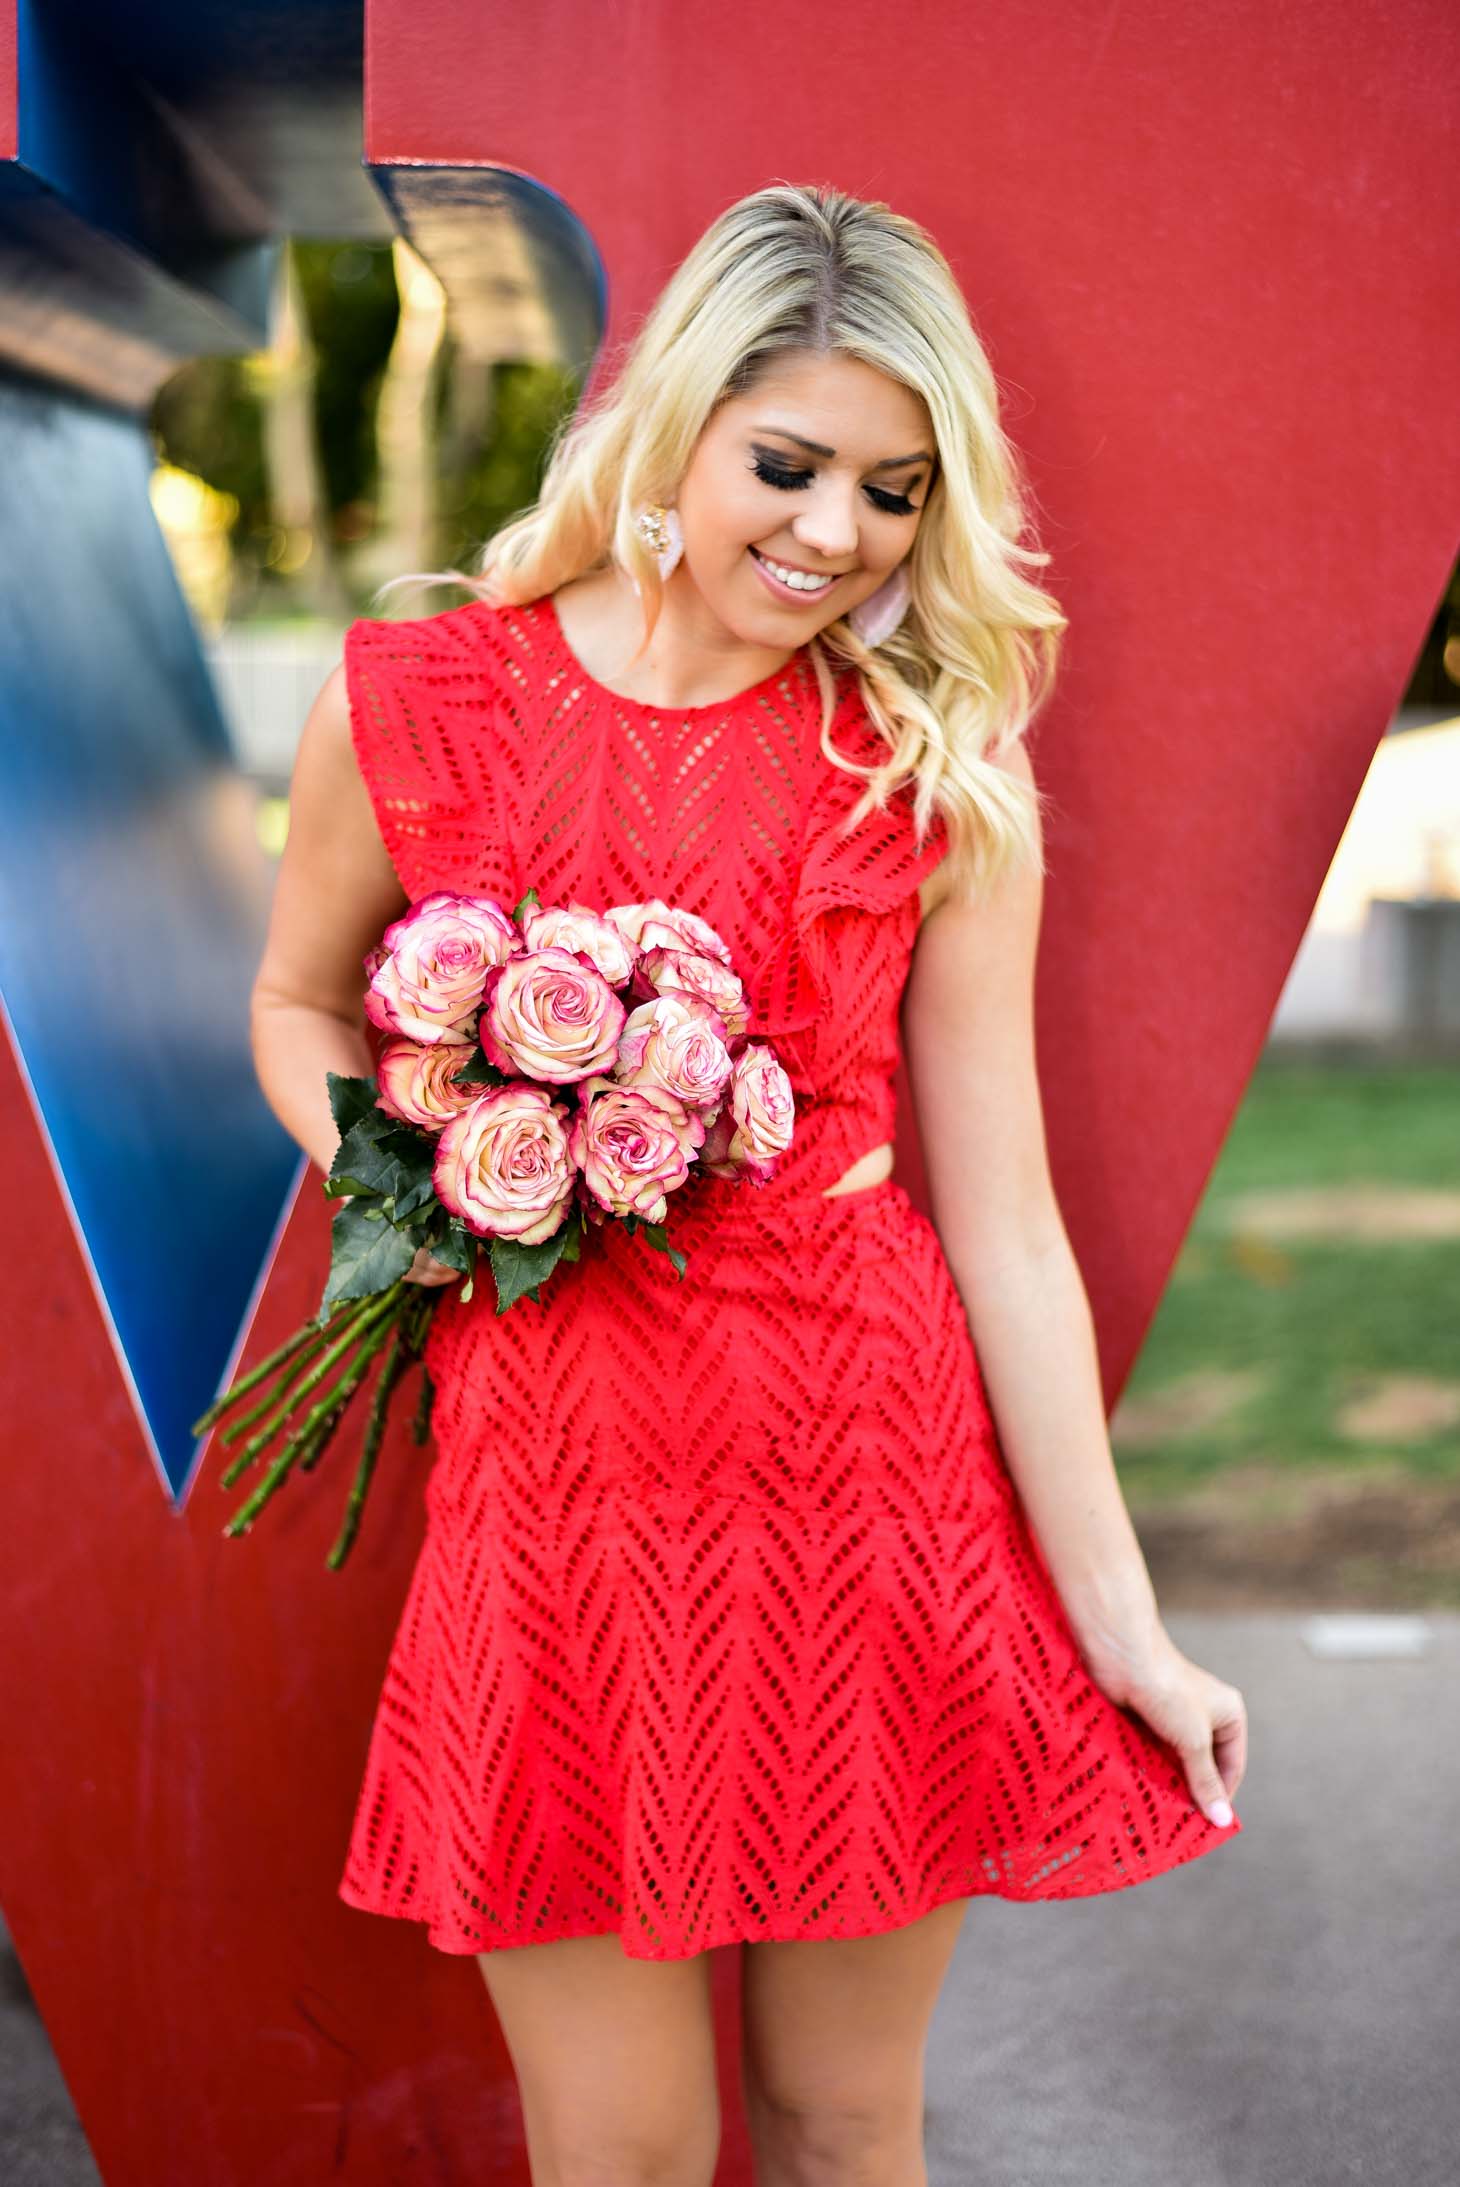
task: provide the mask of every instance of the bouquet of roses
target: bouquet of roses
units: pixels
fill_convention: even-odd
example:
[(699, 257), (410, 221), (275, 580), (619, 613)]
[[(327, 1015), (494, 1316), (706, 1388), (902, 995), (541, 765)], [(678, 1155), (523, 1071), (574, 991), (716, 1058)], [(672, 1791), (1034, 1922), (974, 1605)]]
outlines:
[[(319, 1314), (225, 1393), (192, 1426), (199, 1436), (245, 1396), (268, 1385), (252, 1407), (222, 1432), (226, 1443), (259, 1424), (220, 1482), (227, 1489), (283, 1431), (286, 1439), (253, 1493), (223, 1529), (241, 1535), (290, 1473), (314, 1468), (379, 1351), (384, 1351), (342, 1529), (325, 1562), (338, 1570), (354, 1541), (395, 1385), (424, 1349), (437, 1298), (428, 1287), (405, 1280), (421, 1250), (466, 1277), (459, 1298), (471, 1299), (480, 1244), (486, 1244), (500, 1314), (529, 1292), (535, 1300), (560, 1260), (577, 1260), (587, 1234), (612, 1218), (685, 1269), (664, 1228), (669, 1198), (696, 1175), (764, 1184), (790, 1141), (795, 1109), (789, 1079), (769, 1046), (748, 1039), (749, 1007), (723, 938), (700, 916), (657, 899), (595, 911), (579, 902), (544, 908), (530, 889), (510, 913), (490, 897), (437, 891), (415, 901), (365, 958), (365, 1015), (382, 1034), (375, 1078), (327, 1075), (340, 1143), (323, 1190), (343, 1203), (334, 1220), (331, 1265)], [(413, 1439), (426, 1441), (434, 1392), (424, 1363)]]

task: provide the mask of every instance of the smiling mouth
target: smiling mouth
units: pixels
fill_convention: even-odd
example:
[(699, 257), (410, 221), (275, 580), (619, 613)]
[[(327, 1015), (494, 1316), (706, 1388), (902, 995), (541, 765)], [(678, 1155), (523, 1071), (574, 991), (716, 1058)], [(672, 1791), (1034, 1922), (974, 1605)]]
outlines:
[(792, 571), (788, 566), (779, 564), (752, 546), (749, 551), (778, 591), (792, 597), (810, 600), (823, 598), (843, 573), (832, 573), (826, 576), (812, 579), (807, 573)]

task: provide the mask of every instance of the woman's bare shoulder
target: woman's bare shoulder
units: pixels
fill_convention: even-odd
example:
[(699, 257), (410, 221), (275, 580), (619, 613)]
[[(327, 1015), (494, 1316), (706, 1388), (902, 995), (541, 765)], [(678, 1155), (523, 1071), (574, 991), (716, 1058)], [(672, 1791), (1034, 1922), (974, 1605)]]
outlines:
[(368, 812), (369, 802), (354, 739), (349, 676), (343, 657), (329, 670), (306, 715), (296, 749), (290, 792), (291, 807), (302, 789), (307, 797), (318, 787), (356, 785)]
[[(1020, 737), (1009, 741), (1001, 750), (989, 752), (986, 756), (990, 764), (996, 765), (1038, 793), (1031, 757), (1024, 739)], [(948, 897), (953, 886), (951, 853), (943, 857), (919, 886), (921, 918), (924, 923), (932, 911)]]
[(378, 804), (380, 785), (369, 778), (349, 664), (343, 656), (328, 673), (303, 724), (290, 791), (291, 827), (296, 802), (301, 802), (316, 838), (350, 860), (376, 899), (400, 894), (400, 885), (381, 830)]

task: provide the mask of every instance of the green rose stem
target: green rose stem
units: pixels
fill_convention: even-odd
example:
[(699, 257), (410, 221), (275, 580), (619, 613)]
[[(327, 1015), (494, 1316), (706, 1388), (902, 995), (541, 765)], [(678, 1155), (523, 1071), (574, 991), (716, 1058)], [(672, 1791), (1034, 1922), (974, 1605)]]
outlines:
[(326, 1449), (326, 1445), (338, 1427), (344, 1410), (342, 1403), (331, 1408), (299, 1443), (295, 1472), (312, 1475)]
[[(321, 1402), (328, 1408), (321, 1412), (317, 1406), (313, 1415), (314, 1425), (306, 1432), (301, 1427), (291, 1439), (295, 1452), (295, 1471), (310, 1472), (318, 1462), (335, 1428), (339, 1424), (348, 1403), (351, 1390), (357, 1385), (352, 1382), (342, 1398), (339, 1394), (341, 1384), (327, 1392)], [(379, 1340), (372, 1345), (366, 1359), (372, 1356), (387, 1332), (382, 1328)]]
[(329, 1569), (339, 1570), (348, 1556), (356, 1535), (386, 1423), (387, 1410), (392, 1390), (411, 1360), (411, 1353), (403, 1346), (401, 1330), (397, 1326), (384, 1360), (368, 1418), (363, 1446), (339, 1534), (326, 1559)]
[(192, 1424), (191, 1433), (196, 1437), (207, 1431), (224, 1412), (245, 1395), (277, 1367), (293, 1356), (303, 1344), (313, 1350), (331, 1334), (329, 1327), (321, 1330), (314, 1321), (303, 1325), (286, 1341), (215, 1400), (212, 1406)]
[[(386, 1305), (383, 1293), (373, 1304), (369, 1313), (357, 1317), (338, 1343), (318, 1361), (302, 1382), (283, 1398), (274, 1417), (266, 1423), (220, 1477), (220, 1486), (230, 1487), (283, 1428), (288, 1434), (288, 1448), (296, 1460), (324, 1439), (392, 1325), (398, 1308)], [(354, 1346), (359, 1347), (338, 1381), (324, 1390), (311, 1410), (299, 1421), (296, 1414), (303, 1399), (321, 1383), (331, 1368)], [(292, 1430), (288, 1426), (291, 1416), (296, 1416)]]
[(360, 1309), (335, 1319), (297, 1353), (281, 1375), (271, 1384), (260, 1401), (221, 1431), (220, 1441), (229, 1445), (269, 1410), (304, 1374), (322, 1346), (362, 1320), (370, 1302)]
[(266, 1447), (290, 1413), (352, 1346), (359, 1342), (363, 1347), (342, 1379), (311, 1412), (306, 1427), (320, 1419), (335, 1398), (345, 1395), (358, 1384), (357, 1366), (368, 1361), (387, 1332), (375, 1326), (393, 1315), (406, 1281), (402, 1275), (384, 1292), (372, 1295), (362, 1310), (349, 1322), (343, 1334), (321, 1356), (296, 1389), (284, 1398), (272, 1419), (261, 1428), (220, 1478), (220, 1486), (230, 1487)]
[(295, 1470), (309, 1472), (316, 1466), (349, 1404), (354, 1390), (364, 1378), (371, 1360), (389, 1336), (393, 1350), (401, 1335), (401, 1322), (406, 1309), (403, 1302), (396, 1315), (385, 1320), (370, 1337), (346, 1376), (321, 1400), (291, 1442), (296, 1453)]
[[(308, 1382), (290, 1390), (282, 1399), (277, 1414), (251, 1441), (220, 1477), (220, 1487), (231, 1487), (249, 1468), (268, 1445), (282, 1431), (294, 1442), (302, 1432), (297, 1409), (311, 1388), (317, 1387), (318, 1378), (311, 1376)], [(319, 1406), (338, 1407), (339, 1384), (324, 1390), (318, 1404), (308, 1417), (316, 1420), (323, 1417)]]
[[(333, 1339), (344, 1338), (352, 1340), (379, 1302), (381, 1293), (370, 1293), (360, 1300), (353, 1300), (322, 1329), (316, 1324), (305, 1325), (315, 1330), (315, 1335), (270, 1387), (260, 1403), (223, 1430), (219, 1440), (230, 1443), (281, 1398), (286, 1390), (299, 1379), (321, 1346)], [(302, 1392), (296, 1389), (292, 1404)]]
[(421, 1382), (416, 1412), (412, 1422), (412, 1438), (418, 1446), (426, 1442), (433, 1409), (434, 1387), (429, 1370), (423, 1364)]
[[(311, 1471), (318, 1462), (335, 1428), (339, 1423), (348, 1401), (348, 1391), (344, 1399), (339, 1399), (335, 1391), (326, 1394), (332, 1401), (307, 1434), (301, 1432), (298, 1439), (297, 1469), (302, 1472)], [(381, 1334), (382, 1342), (386, 1333), (383, 1328)], [(376, 1344), (368, 1356), (373, 1356)]]
[[(433, 1301), (423, 1297), (418, 1286), (414, 1287), (415, 1297), (400, 1299), (395, 1315), (385, 1317), (385, 1323), (372, 1345), (372, 1353), (383, 1341), (389, 1327), (394, 1327), (397, 1337), (407, 1348), (407, 1357), (401, 1361), (401, 1373), (409, 1365), (420, 1347), (420, 1338), (417, 1332), (420, 1319), (418, 1314), (412, 1320), (412, 1307), (418, 1304), (425, 1306), (428, 1318)], [(311, 1442), (299, 1462), (300, 1471), (310, 1471), (316, 1465), (347, 1399), (322, 1416), (311, 1434)]]
[[(251, 1497), (231, 1517), (222, 1531), (227, 1535), (246, 1533), (252, 1522), (305, 1452), (316, 1456), (313, 1446), (320, 1426), (332, 1430), (351, 1395), (368, 1370), (372, 1358), (391, 1333), (391, 1320), (381, 1320), (362, 1340), (354, 1359), (337, 1384), (309, 1411), (300, 1429), (290, 1438)], [(381, 1315), (393, 1305), (404, 1283), (401, 1277), (381, 1299)], [(235, 1472), (249, 1461), (247, 1451), (229, 1472)]]

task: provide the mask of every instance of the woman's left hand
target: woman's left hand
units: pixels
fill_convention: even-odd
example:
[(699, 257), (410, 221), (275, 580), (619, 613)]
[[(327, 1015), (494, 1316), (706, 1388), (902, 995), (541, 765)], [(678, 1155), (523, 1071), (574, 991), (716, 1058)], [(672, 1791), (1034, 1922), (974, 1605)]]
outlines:
[(1196, 1805), (1222, 1828), (1233, 1820), (1229, 1803), (1246, 1771), (1248, 1730), (1245, 1702), (1239, 1690), (1196, 1665), (1181, 1652), (1162, 1627), (1154, 1644), (1133, 1661), (1100, 1664), (1085, 1657), (1092, 1679), (1113, 1702), (1132, 1711), (1179, 1752)]

